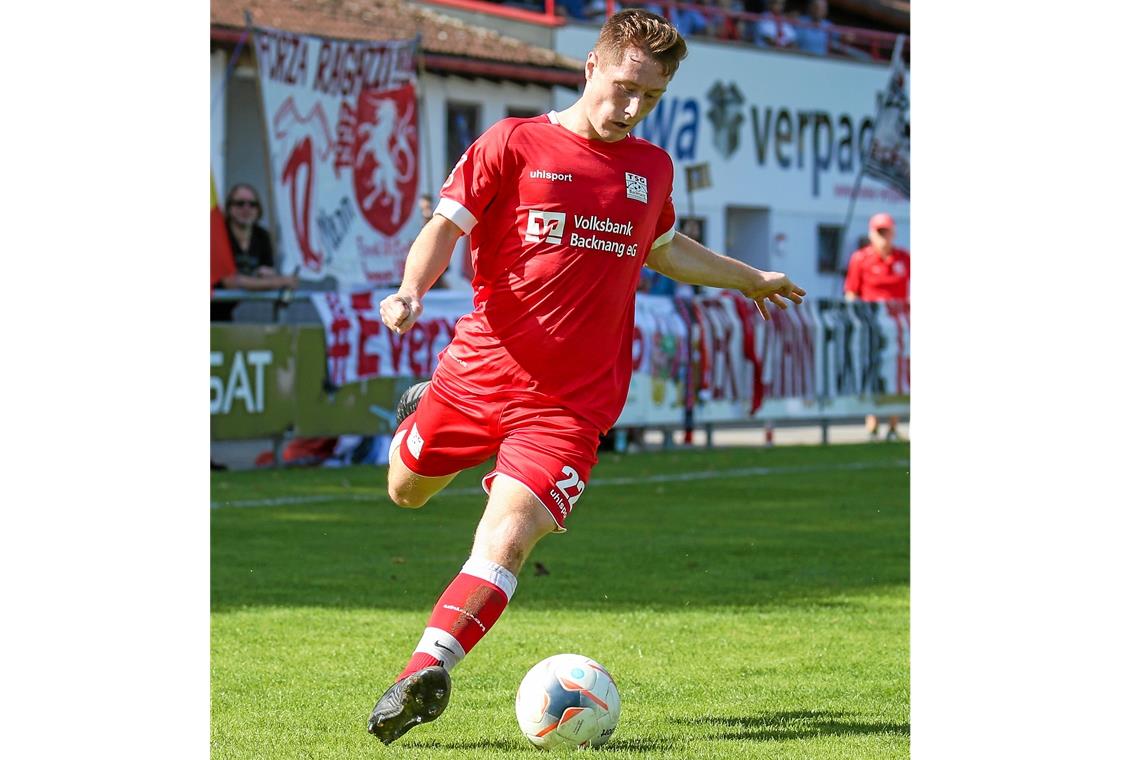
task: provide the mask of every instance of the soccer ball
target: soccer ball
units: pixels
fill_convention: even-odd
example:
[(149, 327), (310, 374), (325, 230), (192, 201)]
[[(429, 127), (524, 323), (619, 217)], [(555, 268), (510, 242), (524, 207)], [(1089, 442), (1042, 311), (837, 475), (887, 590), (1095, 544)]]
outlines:
[(559, 654), (541, 661), (530, 670), (521, 682), (516, 698), (516, 716), (521, 730), (528, 740), (537, 747), (545, 749), (560, 747), (599, 747), (609, 740), (617, 726), (621, 704), (616, 684), (604, 667), (592, 659), (577, 654)]

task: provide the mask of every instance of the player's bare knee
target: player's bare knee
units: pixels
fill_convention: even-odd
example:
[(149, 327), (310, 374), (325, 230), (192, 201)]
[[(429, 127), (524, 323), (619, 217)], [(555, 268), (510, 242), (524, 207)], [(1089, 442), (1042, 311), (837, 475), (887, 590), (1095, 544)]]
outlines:
[(389, 483), (388, 490), (388, 494), (391, 501), (398, 506), (402, 508), (415, 509), (424, 506), (428, 499), (406, 488), (401, 488), (397, 484)]

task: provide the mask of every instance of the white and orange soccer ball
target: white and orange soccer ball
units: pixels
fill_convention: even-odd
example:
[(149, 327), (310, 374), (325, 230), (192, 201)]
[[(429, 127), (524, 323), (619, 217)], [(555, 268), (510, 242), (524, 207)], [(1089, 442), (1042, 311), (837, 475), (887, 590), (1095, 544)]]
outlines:
[(516, 716), (521, 730), (528, 740), (537, 747), (547, 749), (558, 747), (597, 747), (606, 743), (615, 731), (620, 715), (620, 697), (613, 679), (604, 667), (592, 659), (577, 654), (558, 654), (541, 661), (530, 670), (521, 682), (516, 698)]

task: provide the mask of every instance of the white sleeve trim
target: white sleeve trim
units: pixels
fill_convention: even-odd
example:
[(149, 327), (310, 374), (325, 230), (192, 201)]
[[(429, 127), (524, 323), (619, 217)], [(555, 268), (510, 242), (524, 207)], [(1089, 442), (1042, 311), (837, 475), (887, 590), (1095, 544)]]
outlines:
[(441, 199), (434, 212), (443, 216), (453, 222), (463, 230), (464, 234), (469, 234), (478, 222), (474, 215), (461, 204), (449, 198), (441, 198)]
[(671, 242), (675, 235), (675, 228), (670, 228), (655, 240), (651, 245), (651, 249), (654, 249), (670, 242)]

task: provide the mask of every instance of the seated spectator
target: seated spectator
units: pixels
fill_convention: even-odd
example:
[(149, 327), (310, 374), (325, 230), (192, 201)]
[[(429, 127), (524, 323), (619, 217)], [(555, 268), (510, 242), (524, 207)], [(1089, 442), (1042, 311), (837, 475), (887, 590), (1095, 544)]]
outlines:
[(709, 24), (703, 13), (692, 7), (675, 7), (671, 7), (670, 19), (682, 37), (687, 38), (696, 35), (704, 35), (708, 30)]
[[(224, 213), (236, 272), (225, 277), (218, 283), (211, 283), (216, 288), (264, 291), (296, 288), (298, 281), (296, 277), (281, 275), (276, 271), (272, 243), (266, 230), (258, 224), (262, 216), (261, 205), (255, 189), (250, 184), (240, 183), (232, 187), (226, 197)], [(211, 321), (231, 321), (235, 302), (211, 302)]]
[(664, 275), (652, 270), (647, 267), (643, 267), (639, 281), (638, 292), (650, 295), (660, 295), (673, 296), (676, 292), (677, 282)]
[[(759, 39), (757, 28), (758, 21), (755, 18), (741, 19), (737, 24), (742, 40), (753, 42)], [(765, 0), (741, 0), (744, 12), (753, 15), (761, 14), (767, 9)]]
[[(604, 21), (607, 17), (607, 13), (606, 0), (587, 0), (585, 12), (588, 18)], [(630, 4), (628, 8), (640, 8), (668, 19), (669, 17), (667, 12), (661, 4), (653, 3), (638, 3), (636, 4)], [(616, 0), (613, 4), (613, 12), (616, 13), (627, 8), (620, 3)]]
[(422, 226), (427, 224), (433, 218), (435, 205), (433, 196), (427, 193), (419, 195), (418, 204), (422, 221)]
[(588, 20), (587, 8), (585, 0), (556, 0), (556, 14), (566, 16), (578, 20)]
[(794, 46), (796, 39), (796, 32), (789, 18), (784, 15), (785, 0), (771, 0), (768, 12), (764, 13), (757, 24), (755, 41), (757, 45), (781, 48), (786, 48)]
[[(606, 14), (606, 4), (604, 0), (587, 0), (585, 10), (586, 18), (604, 21)], [(614, 13), (618, 12), (620, 4), (615, 1), (614, 6)]]
[(745, 10), (742, 0), (715, 0), (715, 6), (722, 12), (710, 14), (710, 32), (720, 39), (727, 40), (751, 40), (747, 33), (747, 25), (745, 21), (729, 14), (737, 14)]
[(821, 55), (826, 55), (839, 40), (839, 34), (829, 29), (833, 24), (827, 19), (828, 5), (827, 0), (809, 0), (809, 15), (800, 17), (800, 24), (796, 30), (796, 38), (799, 49), (812, 54)]
[(537, 13), (545, 13), (545, 4), (544, 0), (504, 0), (503, 4), (507, 6), (513, 7)]

